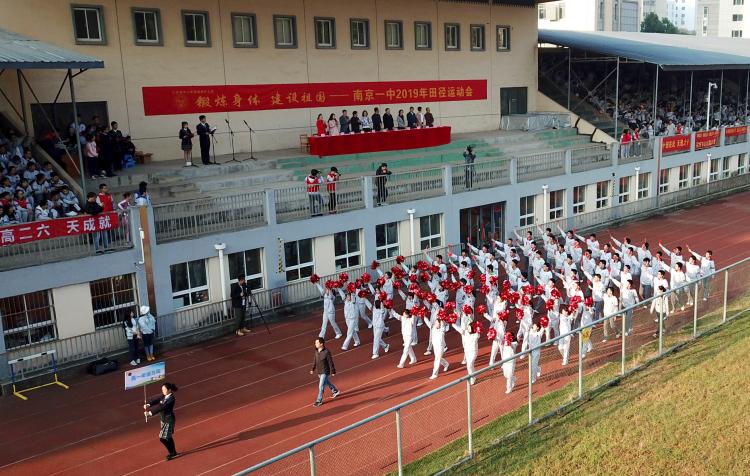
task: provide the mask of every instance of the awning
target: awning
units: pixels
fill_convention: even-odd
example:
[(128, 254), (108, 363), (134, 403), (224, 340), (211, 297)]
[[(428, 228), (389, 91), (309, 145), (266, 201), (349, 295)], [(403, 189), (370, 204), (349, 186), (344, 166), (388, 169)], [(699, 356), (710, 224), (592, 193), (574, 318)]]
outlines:
[(0, 69), (81, 69), (104, 68), (104, 61), (99, 59), (26, 37), (0, 28)]
[(607, 56), (620, 57), (659, 65), (665, 70), (707, 70), (730, 69), (750, 69), (750, 40), (735, 38), (699, 37), (692, 35), (623, 32), (593, 32), (540, 29), (538, 33), (539, 43), (546, 43), (596, 53)]

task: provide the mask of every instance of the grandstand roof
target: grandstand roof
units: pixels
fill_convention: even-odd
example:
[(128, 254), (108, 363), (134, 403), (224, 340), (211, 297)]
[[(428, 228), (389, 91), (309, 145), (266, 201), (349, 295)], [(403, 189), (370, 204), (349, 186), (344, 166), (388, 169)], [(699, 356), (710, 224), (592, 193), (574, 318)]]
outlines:
[(538, 34), (539, 42), (563, 46), (610, 56), (615, 56), (659, 65), (665, 70), (703, 70), (726, 69), (750, 69), (750, 40), (734, 38), (700, 37), (689, 35), (625, 32), (598, 32), (540, 29)]
[(103, 68), (105, 64), (102, 60), (23, 36), (0, 28), (0, 68), (15, 69), (80, 69)]

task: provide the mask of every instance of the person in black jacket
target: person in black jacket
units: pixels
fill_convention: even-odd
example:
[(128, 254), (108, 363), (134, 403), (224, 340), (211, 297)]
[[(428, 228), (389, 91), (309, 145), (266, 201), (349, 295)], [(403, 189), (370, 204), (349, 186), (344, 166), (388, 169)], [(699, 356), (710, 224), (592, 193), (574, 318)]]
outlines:
[(377, 201), (376, 206), (386, 204), (386, 200), (388, 195), (386, 184), (387, 180), (387, 176), (392, 174), (388, 167), (386, 163), (382, 163), (379, 167), (376, 172), (375, 183), (377, 191)]
[[(144, 414), (146, 417), (160, 414), (161, 425), (159, 436), (160, 441), (169, 452), (166, 458), (169, 461), (177, 456), (173, 435), (175, 424), (175, 415), (174, 413), (175, 399), (174, 395), (177, 390), (177, 386), (172, 383), (166, 382), (162, 385), (162, 396), (144, 404)], [(155, 405), (159, 405), (158, 409), (154, 410), (148, 410)]]
[(374, 112), (371, 118), (373, 129), (373, 131), (378, 132), (382, 130), (383, 126), (383, 122), (381, 116), (379, 112), (379, 108), (375, 107), (377, 108), (374, 108)]
[(360, 133), (361, 131), (361, 121), (358, 115), (357, 111), (353, 111), (352, 116), (349, 123), (349, 127), (352, 133)]
[[(97, 195), (93, 192), (89, 192), (87, 195), (87, 200), (81, 210), (87, 215), (96, 216), (103, 212), (103, 208), (97, 201)], [(92, 234), (92, 239), (95, 251), (98, 254), (104, 253), (107, 249), (109, 244), (109, 239), (106, 231), (94, 231)]]
[(406, 116), (407, 124), (407, 128), (412, 129), (417, 128), (418, 124), (418, 121), (417, 116), (414, 111), (414, 107), (410, 107), (409, 111)]
[(199, 142), (201, 153), (201, 160), (204, 165), (211, 165), (210, 156), (210, 147), (211, 137), (214, 133), (215, 129), (212, 129), (206, 120), (206, 115), (199, 115), (199, 122), (196, 126), (196, 132), (199, 137)]
[(237, 283), (232, 284), (230, 292), (231, 298), (231, 303), (233, 314), (236, 320), (236, 335), (243, 336), (247, 333), (251, 332), (251, 329), (246, 328), (244, 324), (246, 312), (247, 292), (246, 278), (244, 276), (240, 276)]
[(385, 130), (392, 131), (394, 127), (394, 120), (389, 108), (386, 108), (383, 117), (383, 125)]
[(327, 385), (333, 394), (331, 398), (335, 398), (341, 393), (330, 380), (330, 376), (335, 376), (336, 372), (331, 353), (325, 346), (324, 338), (318, 337), (315, 341), (316, 350), (310, 374), (318, 373), (319, 381), (319, 385), (318, 396), (313, 406), (318, 407), (322, 405), (324, 390)]

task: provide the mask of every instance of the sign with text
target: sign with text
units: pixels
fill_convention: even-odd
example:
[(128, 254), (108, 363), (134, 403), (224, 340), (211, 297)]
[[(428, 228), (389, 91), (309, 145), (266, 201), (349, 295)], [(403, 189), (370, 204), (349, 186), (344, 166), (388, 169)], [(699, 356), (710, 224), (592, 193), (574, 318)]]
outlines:
[(726, 127), (725, 130), (725, 137), (730, 137), (747, 135), (748, 127), (746, 126), (739, 126), (735, 127)]
[(241, 111), (279, 110), (302, 108), (315, 108), (357, 105), (368, 105), (478, 100), (487, 100), (487, 80), (429, 80), (420, 81), (276, 84), (254, 85), (177, 86), (142, 87), (144, 114), (148, 116), (194, 113), (219, 113)]
[(163, 380), (166, 378), (166, 363), (162, 361), (143, 367), (124, 372), (125, 380), (125, 390), (127, 390), (143, 386)]
[(117, 212), (106, 212), (95, 216), (87, 215), (81, 215), (56, 219), (39, 221), (7, 226), (0, 228), (0, 246), (7, 246), (48, 239), (79, 235), (113, 229), (118, 227), (119, 221)]
[(695, 133), (695, 150), (701, 150), (718, 146), (719, 145), (720, 131), (718, 130), (709, 130), (707, 131), (700, 131)]
[(691, 135), (689, 134), (684, 135), (666, 136), (662, 138), (662, 147), (661, 145), (662, 154), (671, 154), (690, 151), (691, 145)]

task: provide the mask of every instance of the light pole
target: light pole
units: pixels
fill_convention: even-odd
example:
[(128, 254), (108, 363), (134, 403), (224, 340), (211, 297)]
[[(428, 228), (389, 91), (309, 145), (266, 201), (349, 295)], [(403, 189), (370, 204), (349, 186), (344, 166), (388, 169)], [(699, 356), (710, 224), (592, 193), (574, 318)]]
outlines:
[(225, 272), (224, 261), (224, 251), (226, 248), (226, 243), (218, 243), (213, 245), (218, 254), (220, 274), (221, 292), (223, 307), (224, 315), (227, 316), (228, 315), (227, 304), (227, 289)]
[(640, 199), (639, 194), (639, 178), (640, 166), (637, 166), (634, 168), (635, 172), (635, 176), (636, 196), (636, 200)]
[(416, 254), (415, 246), (414, 231), (414, 214), (416, 213), (416, 209), (407, 209), (407, 213), (409, 214), (410, 226), (410, 238), (411, 254)]
[(711, 114), (711, 91), (712, 89), (716, 89), (718, 87), (716, 83), (710, 82), (708, 83), (707, 106), (707, 113), (706, 130), (710, 130)]
[(548, 207), (548, 186), (549, 185), (545, 184), (542, 186), (543, 190), (543, 224), (547, 223), (549, 218), (547, 213)]
[(706, 176), (707, 190), (707, 194), (709, 189), (711, 170), (711, 157), (712, 157), (711, 153), (707, 153), (706, 155), (707, 159)]

